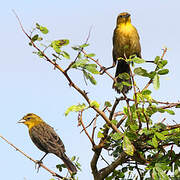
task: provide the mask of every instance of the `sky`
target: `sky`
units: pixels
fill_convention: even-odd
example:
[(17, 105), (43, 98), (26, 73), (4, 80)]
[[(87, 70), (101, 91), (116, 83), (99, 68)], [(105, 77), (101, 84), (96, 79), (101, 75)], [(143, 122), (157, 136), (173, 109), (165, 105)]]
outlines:
[[(56, 0), (52, 1), (42, 0), (37, 1), (33, 0), (26, 1), (22, 0), (12, 1), (8, 0), (1, 3), (0, 19), (1, 25), (0, 31), (1, 35), (1, 39), (0, 48), (1, 52), (0, 65), (0, 83), (1, 91), (0, 95), (1, 105), (0, 111), (1, 115), (1, 119), (0, 134), (26, 153), (35, 159), (40, 159), (44, 153), (40, 151), (34, 146), (29, 137), (27, 127), (17, 123), (25, 114), (32, 112), (37, 114), (50, 125), (53, 126), (65, 144), (67, 155), (70, 157), (74, 155), (79, 156), (83, 171), (78, 174), (80, 180), (83, 179), (91, 180), (90, 161), (92, 157), (91, 144), (85, 135), (81, 132), (81, 128), (77, 126), (77, 113), (72, 113), (67, 117), (63, 114), (69, 106), (84, 102), (83, 98), (72, 88), (70, 88), (65, 78), (49, 64), (34, 55), (32, 47), (28, 46), (28, 40), (22, 32), (17, 21), (12, 11), (13, 8), (20, 18), (25, 29), (28, 33), (37, 22), (45, 26), (49, 29), (48, 40), (61, 39), (65, 38), (70, 40), (70, 46), (81, 44), (85, 42), (90, 28), (92, 27), (91, 33), (89, 41), (90, 47), (86, 48), (88, 53), (95, 53), (100, 63), (106, 67), (112, 65), (112, 34), (115, 27), (117, 14), (127, 11), (131, 14), (132, 23), (137, 29), (139, 33), (142, 51), (142, 57), (147, 60), (153, 60), (157, 55), (161, 56), (163, 47), (167, 47), (168, 51), (165, 57), (168, 61), (169, 74), (160, 78), (161, 86), (158, 91), (154, 90), (152, 86), (150, 88), (153, 92), (153, 97), (163, 101), (176, 102), (180, 99), (180, 86), (179, 81), (180, 73), (179, 69), (180, 65), (179, 57), (180, 47), (180, 23), (179, 21), (180, 13), (179, 9), (180, 5), (180, 0), (169, 1), (171, 0), (157, 0), (146, 1), (140, 0), (136, 1), (130, 0), (123, 1), (117, 0), (107, 1), (109, 0), (89, 0), (85, 1), (79, 0)], [(51, 175), (42, 168), (38, 174), (33, 163), (0, 139), (0, 159), (1, 179), (28, 180), (50, 179)], [(93, 99), (98, 100), (101, 104), (106, 100), (113, 101), (118, 95), (111, 89), (112, 85), (111, 79), (107, 76), (97, 77), (98, 82), (97, 86), (90, 85), (86, 86), (81, 75), (72, 70), (70, 74), (75, 82), (81, 87), (90, 92), (89, 96)], [(62, 162), (58, 158), (53, 155), (48, 155), (43, 163), (56, 172), (55, 165)], [(159, 115), (156, 120), (161, 120), (167, 118), (166, 124), (174, 124), (173, 119), (179, 124), (179, 118), (180, 113), (176, 110), (176, 115), (172, 117), (165, 114)], [(96, 114), (93, 111), (84, 118), (84, 122), (88, 124)], [(67, 48), (68, 52), (75, 58), (75, 53), (71, 48)], [(147, 80), (141, 79), (139, 82), (140, 86)], [(115, 69), (108, 71), (114, 76)], [(148, 68), (153, 68), (150, 64)]]

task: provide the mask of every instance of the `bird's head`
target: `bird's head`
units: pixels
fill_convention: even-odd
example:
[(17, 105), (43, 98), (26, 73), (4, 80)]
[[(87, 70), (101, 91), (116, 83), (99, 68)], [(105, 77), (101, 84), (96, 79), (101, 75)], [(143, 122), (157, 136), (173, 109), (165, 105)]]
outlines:
[(117, 25), (129, 23), (131, 23), (131, 21), (130, 14), (126, 12), (122, 12), (124, 13), (120, 13), (117, 18)]
[(35, 114), (31, 113), (28, 113), (28, 114), (24, 116), (21, 120), (18, 121), (18, 123), (22, 123), (26, 125), (28, 128), (29, 129), (30, 129), (34, 126), (44, 121), (40, 118), (40, 117)]

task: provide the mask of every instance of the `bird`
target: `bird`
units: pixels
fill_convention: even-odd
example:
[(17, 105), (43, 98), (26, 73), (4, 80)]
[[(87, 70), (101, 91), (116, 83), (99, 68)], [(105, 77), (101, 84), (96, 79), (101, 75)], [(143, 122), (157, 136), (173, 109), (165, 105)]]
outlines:
[(28, 128), (30, 137), (33, 142), (41, 151), (45, 152), (45, 154), (41, 159), (39, 162), (41, 162), (48, 153), (52, 153), (54, 154), (62, 160), (69, 171), (69, 172), (74, 174), (75, 173), (77, 172), (77, 169), (70, 159), (69, 159), (65, 153), (65, 147), (62, 141), (53, 128), (45, 122), (37, 115), (33, 113), (29, 113), (23, 117), (18, 123), (22, 123), (26, 125)]
[[(128, 12), (124, 12), (119, 14), (117, 18), (117, 22), (113, 35), (113, 48), (112, 53), (113, 59), (113, 63), (112, 67), (114, 67), (117, 62), (117, 66), (115, 76), (116, 80), (113, 84), (113, 88), (118, 92), (116, 93), (127, 93), (132, 87), (132, 85), (130, 73), (130, 69), (129, 65), (125, 60), (125, 59), (129, 59), (132, 55), (134, 55), (140, 58), (141, 58), (141, 48), (139, 35), (137, 29), (131, 24), (131, 20), (130, 15)], [(127, 73), (130, 75), (126, 79), (120, 78), (117, 76), (122, 73)], [(126, 86), (122, 84), (122, 80), (126, 82)], [(121, 84), (120, 89), (117, 84), (117, 83)]]

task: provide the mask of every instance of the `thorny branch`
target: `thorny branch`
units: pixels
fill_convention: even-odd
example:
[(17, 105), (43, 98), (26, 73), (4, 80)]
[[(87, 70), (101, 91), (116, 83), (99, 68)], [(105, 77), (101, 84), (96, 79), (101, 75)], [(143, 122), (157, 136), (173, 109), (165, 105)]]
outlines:
[[(18, 148), (13, 144), (10, 142), (5, 138), (1, 135), (0, 134), (0, 138), (1, 138), (7, 143), (11, 146), (17, 151), (19, 152), (32, 161), (36, 164), (39, 162), (35, 160), (28, 155), (23, 152), (23, 151)], [(48, 172), (52, 174), (52, 176), (54, 176), (61, 180), (72, 180), (74, 179), (70, 178), (63, 177), (59, 175), (45, 166), (44, 164), (40, 163), (39, 166), (43, 168), (48, 171)]]
[[(72, 87), (82, 95), (89, 105), (90, 105), (90, 101), (89, 97), (88, 97), (86, 92), (80, 89), (71, 79), (65, 70), (62, 69), (57, 63), (53, 61), (48, 57), (46, 55), (43, 51), (40, 50), (32, 40), (32, 39), (26, 32), (23, 27), (19, 18), (15, 12), (16, 11), (13, 11), (16, 17), (17, 18), (21, 28), (23, 32), (28, 38), (31, 42), (33, 47), (39, 52), (42, 54), (46, 61), (47, 61), (51, 64), (57, 69), (61, 71), (68, 81), (70, 86)], [(90, 107), (93, 108), (106, 122), (109, 126), (117, 132), (121, 134), (120, 130), (113, 124), (111, 122), (105, 114), (104, 112), (103, 112), (98, 108), (94, 106)]]
[(83, 128), (83, 129), (85, 132), (87, 136), (91, 142), (93, 147), (95, 146), (95, 144), (93, 138), (91, 138), (87, 131), (85, 126), (82, 120), (82, 116), (83, 110), (79, 112), (79, 117), (78, 118)]
[[(120, 114), (122, 113), (120, 112), (115, 112), (116, 108), (120, 101), (121, 100), (125, 100), (127, 104), (128, 110), (129, 111), (130, 111), (130, 107), (129, 102), (131, 101), (135, 102), (136, 106), (136, 108), (138, 108), (137, 103), (137, 97), (135, 97), (135, 99), (136, 100), (127, 98), (127, 97), (123, 92), (123, 97), (116, 99), (110, 113), (109, 117), (107, 117), (105, 113), (105, 109), (101, 110), (95, 106), (91, 106), (91, 108), (95, 110), (97, 114), (96, 115), (96, 116), (90, 124), (86, 127), (85, 126), (82, 120), (82, 111), (79, 113), (81, 113), (79, 119), (84, 130), (87, 136), (91, 142), (93, 146), (94, 155), (93, 156), (91, 163), (92, 174), (93, 174), (95, 180), (102, 180), (106, 177), (119, 165), (123, 163), (128, 161), (130, 159), (128, 155), (124, 152), (120, 153), (119, 157), (116, 160), (106, 167), (100, 170), (98, 170), (97, 165), (98, 160), (101, 154), (103, 147), (104, 144), (108, 135), (110, 127), (111, 127), (113, 132), (117, 132), (122, 135), (122, 132), (118, 129), (123, 122), (127, 117), (127, 115), (124, 115), (118, 123), (119, 124), (115, 125), (110, 121)], [(73, 62), (71, 62), (67, 68), (65, 70), (60, 67), (57, 63), (53, 61), (46, 55), (44, 51), (41, 51), (37, 45), (33, 42), (31, 36), (28, 35), (24, 29), (19, 18), (15, 12), (16, 11), (13, 11), (19, 23), (23, 33), (27, 36), (30, 41), (35, 49), (43, 55), (44, 59), (54, 66), (57, 69), (63, 74), (69, 83), (69, 85), (75, 89), (76, 91), (80, 93), (90, 106), (91, 102), (86, 92), (81, 89), (74, 83), (70, 77), (67, 72), (76, 61), (81, 53), (82, 53), (88, 58), (95, 62), (102, 70), (103, 66), (99, 63), (99, 61), (94, 59), (93, 58), (88, 56), (88, 54), (83, 50), (85, 49), (81, 48), (76, 57)], [(94, 134), (96, 126), (96, 120), (98, 116), (101, 116), (105, 121), (106, 125), (110, 126), (104, 131), (104, 138), (101, 138), (101, 139), (98, 145), (95, 145), (94, 140)], [(180, 104), (180, 102), (176, 103), (160, 102), (154, 101), (151, 103), (157, 103), (166, 105), (167, 106), (158, 107), (164, 109), (174, 107)], [(90, 126), (94, 121), (92, 136), (89, 135), (86, 128)], [(141, 160), (146, 163), (146, 160), (140, 157), (135, 148), (135, 157), (140, 159)], [(131, 71), (131, 76), (132, 78), (135, 95), (136, 95), (136, 91), (135, 82), (133, 78), (132, 72)], [(114, 81), (116, 81), (116, 78), (114, 78), (105, 70), (103, 71)], [(149, 86), (152, 82), (152, 78), (143, 89), (143, 90), (149, 87)], [(51, 174), (57, 177), (62, 178), (64, 177), (62, 177), (53, 172), (51, 172), (48, 170)], [(161, 57), (162, 60), (167, 50), (167, 48), (165, 48)], [(180, 126), (178, 125), (174, 125), (174, 127), (166, 126), (170, 129), (177, 128)], [(86, 44), (88, 40), (90, 35), (90, 31), (87, 39)], [(46, 169), (44, 165), (42, 164), (41, 166)], [(152, 147), (153, 146), (147, 148), (153, 149)], [(34, 162), (36, 162), (37, 161), (30, 159)], [(139, 116), (138, 119), (140, 120)], [(131, 112), (128, 113), (131, 114)], [(17, 150), (15, 147), (14, 148)], [(66, 177), (65, 180), (67, 179)]]

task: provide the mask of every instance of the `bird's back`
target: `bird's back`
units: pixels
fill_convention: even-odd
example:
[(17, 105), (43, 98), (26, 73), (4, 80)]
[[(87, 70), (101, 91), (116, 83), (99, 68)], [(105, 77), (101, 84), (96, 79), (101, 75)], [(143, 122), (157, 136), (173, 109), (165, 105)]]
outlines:
[(34, 143), (38, 148), (46, 153), (52, 153), (58, 156), (60, 156), (65, 152), (65, 148), (63, 143), (62, 141), (56, 133), (53, 128), (44, 122), (41, 123), (33, 127), (29, 130), (29, 134), (31, 138)]

